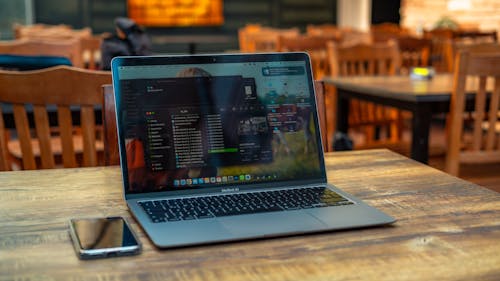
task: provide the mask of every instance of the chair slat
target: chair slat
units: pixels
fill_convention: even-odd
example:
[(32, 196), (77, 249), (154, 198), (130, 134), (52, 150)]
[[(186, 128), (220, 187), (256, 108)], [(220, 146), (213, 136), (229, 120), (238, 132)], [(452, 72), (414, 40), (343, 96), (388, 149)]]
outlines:
[(376, 75), (377, 71), (377, 63), (376, 61), (368, 60), (364, 62), (359, 65), (363, 68), (364, 73), (366, 73), (366, 75)]
[[(63, 165), (67, 167), (76, 167), (81, 166), (80, 159), (83, 155), (86, 166), (102, 164), (97, 160), (96, 150), (103, 151), (102, 140), (96, 140), (95, 123), (95, 107), (103, 104), (103, 98), (101, 90), (102, 85), (111, 83), (111, 72), (87, 70), (74, 67), (64, 66), (58, 66), (49, 68), (31, 71), (16, 71), (0, 70), (0, 103), (14, 104), (14, 117), (16, 124), (18, 139), (9, 139), (6, 145), (10, 156), (8, 160), (11, 166), (15, 163), (25, 169), (32, 169)], [(48, 119), (52, 120), (52, 112), (46, 112), (42, 108), (48, 105), (57, 107), (58, 130), (51, 129)], [(33, 113), (36, 123), (30, 125), (24, 106), (27, 104), (39, 105)], [(86, 107), (80, 119), (81, 124), (73, 124), (72, 115), (78, 111), (78, 107)], [(76, 128), (82, 124), (85, 129), (85, 138), (79, 134), (73, 134)], [(52, 165), (52, 160), (46, 160), (50, 151), (56, 164)], [(32, 137), (33, 128), (37, 133), (37, 138)], [(35, 125), (34, 128), (29, 127)]]
[(20, 144), (22, 153), (23, 167), (25, 169), (37, 169), (31, 142), (31, 138), (28, 119), (24, 105), (14, 104), (13, 107), (14, 117), (16, 129)]
[(488, 120), (489, 124), (487, 133), (486, 144), (486, 150), (493, 150), (495, 143), (495, 133), (496, 135), (495, 129), (497, 121), (498, 115), (499, 104), (500, 94), (500, 78), (496, 77), (495, 82), (494, 89), (491, 95)]
[(500, 152), (500, 132), (498, 132), (497, 135), (497, 150), (499, 150)]
[(384, 59), (378, 61), (378, 67), (377, 71), (378, 75), (387, 75), (388, 72), (386, 62), (387, 61), (383, 60)]
[(11, 168), (8, 160), (9, 154), (8, 156), (7, 139), (7, 133), (4, 124), (2, 109), (0, 104), (0, 171), (7, 171), (11, 170)]
[(36, 133), (40, 150), (41, 166), (45, 169), (51, 168), (55, 168), (55, 163), (52, 150), (50, 138), (50, 131), (48, 115), (45, 106), (38, 105), (34, 105), (34, 112)]
[(487, 80), (486, 77), (480, 77), (479, 84), (479, 88), (475, 98), (475, 103), (474, 124), (473, 139), (472, 150), (477, 151), (481, 149), (482, 141), (482, 135), (483, 133), (481, 125), (484, 120), (485, 115), (486, 93), (486, 84)]
[(83, 140), (83, 146), (84, 150), (83, 159), (83, 166), (97, 166), (97, 155), (95, 143), (96, 138), (95, 135), (95, 118), (94, 113), (93, 106), (81, 106), (81, 116)]
[(73, 129), (71, 113), (69, 106), (58, 106), (58, 121), (60, 132), (62, 151), (63, 164), (65, 168), (69, 168), (78, 167), (75, 154), (75, 150), (73, 140)]
[(460, 158), (459, 153), (461, 144), (460, 143), (463, 126), (464, 98), (465, 94), (464, 93), (466, 84), (465, 77), (466, 69), (467, 67), (465, 63), (469, 57), (467, 53), (462, 53), (457, 58), (455, 63), (456, 65), (453, 84), (454, 91), (451, 96), (450, 105), (449, 124), (450, 124), (448, 140), (448, 152), (446, 158), (446, 171), (451, 174), (456, 175), (458, 174)]
[(485, 151), (480, 152), (470, 151), (465, 151), (460, 154), (460, 162), (468, 164), (475, 164), (494, 163), (498, 163), (500, 160), (500, 151), (491, 151), (488, 153), (483, 152)]

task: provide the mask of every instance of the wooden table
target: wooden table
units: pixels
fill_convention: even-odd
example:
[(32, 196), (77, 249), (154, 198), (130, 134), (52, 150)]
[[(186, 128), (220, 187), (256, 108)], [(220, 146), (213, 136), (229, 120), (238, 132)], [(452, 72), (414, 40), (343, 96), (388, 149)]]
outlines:
[[(120, 171), (118, 167), (67, 169), (0, 173), (0, 280), (261, 280), (500, 280), (500, 194), (451, 176), (387, 150), (366, 150), (351, 152), (334, 152), (326, 156), (329, 180), (340, 188), (357, 196), (399, 220), (393, 226), (270, 239), (166, 250), (162, 251), (154, 248), (141, 229), (129, 215), (122, 197)], [(88, 261), (81, 261), (75, 255), (67, 230), (67, 221), (74, 217), (88, 217), (119, 215), (128, 217), (144, 246), (143, 254), (137, 256)]]
[[(440, 74), (429, 80), (413, 80), (408, 76), (366, 76), (327, 78), (324, 79), (325, 83), (332, 84), (337, 88), (337, 101), (334, 101), (337, 109), (337, 130), (343, 132), (347, 133), (348, 129), (349, 101), (351, 98), (367, 100), (376, 103), (394, 107), (412, 112), (412, 131), (411, 158), (424, 163), (428, 163), (429, 145), (429, 134), (431, 122), (431, 118), (433, 114), (448, 112), (452, 88), (453, 75), (449, 74)], [(470, 93), (467, 97), (467, 109), (472, 107), (474, 99), (474, 94)], [(471, 79), (468, 83), (469, 88), (476, 86), (477, 80)]]

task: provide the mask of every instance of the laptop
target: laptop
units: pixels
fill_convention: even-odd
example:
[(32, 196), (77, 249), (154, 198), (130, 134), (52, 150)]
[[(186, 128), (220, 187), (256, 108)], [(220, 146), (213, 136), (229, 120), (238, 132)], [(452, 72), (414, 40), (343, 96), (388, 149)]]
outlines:
[(393, 223), (395, 219), (340, 190), (327, 182), (310, 62), (307, 53), (263, 53), (259, 54), (237, 54), (119, 57), (112, 60), (112, 74), (116, 105), (118, 137), (125, 200), (129, 209), (155, 245), (162, 248), (299, 234), (382, 225)]

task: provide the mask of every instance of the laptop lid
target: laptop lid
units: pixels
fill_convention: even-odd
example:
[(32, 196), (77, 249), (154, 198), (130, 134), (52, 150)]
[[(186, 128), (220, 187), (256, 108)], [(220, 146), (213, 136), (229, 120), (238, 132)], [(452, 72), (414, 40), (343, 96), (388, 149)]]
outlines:
[(112, 71), (115, 96), (120, 155), (125, 194), (126, 198), (169, 196), (184, 194), (221, 192), (257, 188), (265, 188), (326, 182), (326, 177), (309, 56), (304, 53), (271, 53), (267, 54), (232, 54), (176, 56), (120, 57), (112, 60)]

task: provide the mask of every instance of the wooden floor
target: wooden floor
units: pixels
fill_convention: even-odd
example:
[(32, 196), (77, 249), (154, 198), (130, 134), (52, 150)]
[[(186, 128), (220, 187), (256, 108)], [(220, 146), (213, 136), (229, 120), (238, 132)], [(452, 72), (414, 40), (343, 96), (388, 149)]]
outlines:
[[(459, 178), (466, 180), (499, 192), (500, 192), (500, 163), (493, 164), (482, 164), (478, 165), (462, 164), (460, 168)], [(437, 122), (432, 125), (430, 136), (430, 151), (429, 166), (433, 167), (442, 171), (444, 171), (445, 163), (445, 149), (446, 145), (444, 126), (442, 123)], [(411, 137), (411, 132), (407, 131), (404, 135), (404, 139), (407, 144), (402, 148), (392, 149), (397, 152), (405, 155), (409, 157), (410, 154), (409, 149), (409, 145)]]

